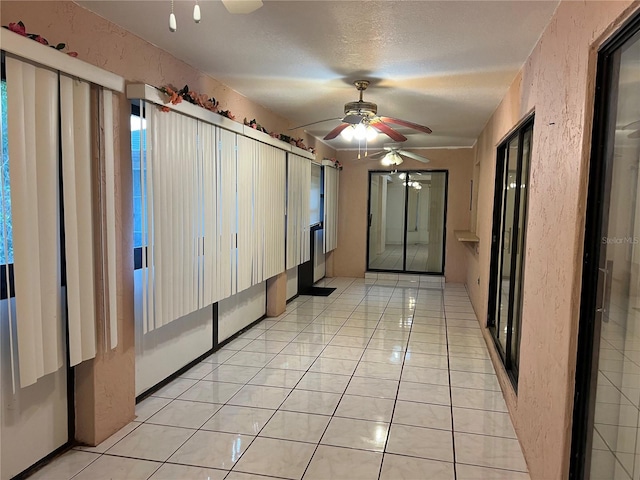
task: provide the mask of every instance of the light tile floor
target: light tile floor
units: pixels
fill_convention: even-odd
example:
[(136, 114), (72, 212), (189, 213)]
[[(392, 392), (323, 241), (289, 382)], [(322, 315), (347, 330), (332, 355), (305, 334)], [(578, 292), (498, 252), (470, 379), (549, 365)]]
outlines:
[(265, 320), (138, 405), (136, 420), (96, 448), (75, 448), (32, 476), (50, 480), (85, 479), (153, 479), (266, 480), (274, 478), (336, 480), (374, 479), (387, 480), (529, 480), (526, 465), (464, 286), (447, 284), (443, 289), (431, 283), (382, 280), (370, 284), (361, 279), (334, 278), (320, 283), (338, 288), (330, 297), (300, 297), (289, 304), (285, 315)]

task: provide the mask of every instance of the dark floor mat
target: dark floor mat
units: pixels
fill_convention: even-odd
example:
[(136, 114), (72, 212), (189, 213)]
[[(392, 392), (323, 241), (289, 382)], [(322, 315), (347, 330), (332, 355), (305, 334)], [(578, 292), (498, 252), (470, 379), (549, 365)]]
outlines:
[(336, 290), (336, 288), (318, 287), (310, 287), (304, 291), (299, 293), (303, 295), (316, 296), (321, 296), (325, 297), (330, 295), (332, 292)]

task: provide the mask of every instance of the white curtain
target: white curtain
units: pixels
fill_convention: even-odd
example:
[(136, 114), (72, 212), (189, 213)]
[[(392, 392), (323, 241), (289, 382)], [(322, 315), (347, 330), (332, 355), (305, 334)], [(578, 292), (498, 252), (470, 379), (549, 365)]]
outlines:
[(311, 161), (305, 158), (294, 154), (288, 154), (287, 169), (287, 198), (286, 255), (286, 268), (290, 269), (310, 259), (310, 199), (311, 177)]
[(17, 332), (17, 342), (20, 385), (24, 387), (35, 383), (38, 378), (58, 370), (63, 365), (62, 316), (58, 163), (58, 73), (38, 67), (7, 56), (6, 61), (8, 112), (8, 138), (14, 257), (14, 275), (16, 314), (14, 319)]
[(338, 205), (338, 197), (339, 175), (337, 169), (329, 166), (324, 166), (324, 254), (333, 250), (337, 247)]

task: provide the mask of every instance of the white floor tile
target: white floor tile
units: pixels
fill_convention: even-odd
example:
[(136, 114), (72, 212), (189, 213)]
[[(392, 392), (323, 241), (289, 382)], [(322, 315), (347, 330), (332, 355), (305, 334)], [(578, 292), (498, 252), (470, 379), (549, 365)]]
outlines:
[[(284, 315), (261, 322), (136, 406), (136, 419), (97, 447), (77, 447), (38, 472), (33, 478), (132, 479), (272, 480), (276, 478), (314, 480), (454, 480), (453, 454), (455, 441), (457, 480), (529, 480), (525, 464), (480, 328), (463, 285), (442, 284), (442, 279), (424, 278), (415, 281), (392, 274), (393, 278), (365, 283), (364, 279), (326, 278), (320, 283), (338, 288), (330, 297), (301, 296), (289, 304)], [(616, 480), (628, 480), (623, 467), (634, 462), (635, 435), (626, 434), (637, 421), (636, 406), (625, 400), (619, 389), (633, 397), (630, 381), (640, 377), (640, 353), (630, 349), (625, 357), (613, 348), (624, 337), (612, 326), (602, 340), (612, 347), (604, 363), (597, 399), (603, 406), (598, 417), (597, 462), (618, 471)], [(619, 407), (606, 410), (608, 402)], [(618, 461), (610, 451), (617, 449)]]

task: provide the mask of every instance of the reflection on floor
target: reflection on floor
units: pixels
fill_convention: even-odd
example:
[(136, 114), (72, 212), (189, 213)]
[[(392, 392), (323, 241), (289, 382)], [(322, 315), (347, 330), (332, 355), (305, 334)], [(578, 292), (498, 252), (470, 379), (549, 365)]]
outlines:
[[(370, 261), (369, 268), (384, 270), (391, 270), (399, 271), (403, 270), (403, 245), (393, 245), (387, 244), (384, 252), (376, 256)], [(427, 264), (428, 256), (428, 245), (414, 244), (416, 245), (407, 245), (407, 266), (406, 270), (414, 272), (429, 272)]]
[(338, 480), (356, 479), (415, 480), (527, 480), (529, 475), (483, 339), (464, 286), (447, 284), (443, 289), (439, 279), (419, 279), (415, 282), (383, 280), (369, 284), (363, 279), (334, 278), (319, 284), (338, 288), (330, 297), (301, 297), (291, 302), (282, 317), (265, 320), (138, 405), (136, 420), (96, 448), (74, 449), (36, 474), (36, 479), (157, 479), (266, 480), (270, 478)]
[(637, 305), (637, 298), (612, 299), (601, 332), (601, 344), (598, 368), (598, 381), (596, 397), (595, 420), (591, 469), (591, 480), (635, 480), (640, 478), (640, 430), (639, 426), (640, 386), (640, 312), (633, 308), (623, 308), (619, 305)]

